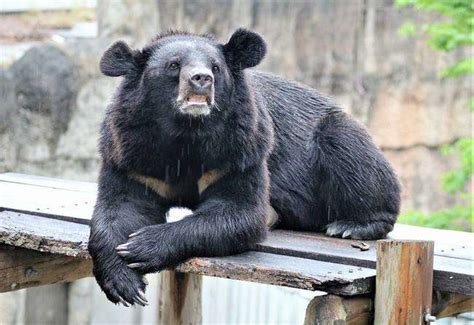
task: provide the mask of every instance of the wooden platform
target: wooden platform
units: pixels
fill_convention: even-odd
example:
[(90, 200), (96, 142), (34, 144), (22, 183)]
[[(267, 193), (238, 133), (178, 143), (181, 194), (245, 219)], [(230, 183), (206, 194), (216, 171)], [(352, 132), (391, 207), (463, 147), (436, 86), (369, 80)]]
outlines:
[[(90, 220), (97, 192), (96, 184), (8, 173), (0, 175), (0, 292), (50, 283), (70, 281), (91, 275), (91, 262), (87, 250)], [(340, 296), (372, 295), (375, 289), (376, 263), (376, 242), (370, 241), (364, 242), (369, 245), (368, 250), (361, 250), (359, 241), (330, 238), (320, 234), (277, 230), (271, 232), (265, 241), (257, 245), (254, 251), (232, 256), (215, 258), (194, 258), (180, 265), (177, 270), (186, 273), (213, 276), (285, 286), (309, 290), (318, 290)], [(470, 233), (429, 229), (398, 224), (390, 235), (392, 239), (434, 240), (434, 274), (433, 288), (437, 294), (457, 294), (474, 297), (473, 279), (474, 259), (474, 235)]]

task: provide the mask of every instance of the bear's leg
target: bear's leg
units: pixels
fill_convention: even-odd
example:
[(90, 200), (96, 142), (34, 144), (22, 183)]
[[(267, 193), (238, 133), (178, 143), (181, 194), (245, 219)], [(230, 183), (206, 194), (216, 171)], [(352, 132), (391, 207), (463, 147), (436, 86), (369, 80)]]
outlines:
[(385, 237), (392, 229), (399, 211), (400, 203), (400, 188), (398, 180), (392, 168), (379, 149), (377, 149), (366, 129), (344, 113), (338, 112), (324, 117), (319, 123), (315, 133), (315, 147), (314, 151), (315, 173), (314, 178), (316, 182), (315, 194), (318, 205), (321, 209), (321, 218), (326, 218), (325, 222), (328, 235), (346, 238), (361, 239), (376, 239)]
[(252, 166), (243, 172), (229, 172), (204, 190), (201, 194), (201, 203), (191, 216), (177, 222), (148, 226), (131, 235), (127, 243), (118, 247), (119, 254), (124, 256), (130, 267), (142, 273), (156, 272), (169, 267), (175, 266), (189, 258), (198, 256), (202, 257), (223, 256), (242, 252), (247, 250), (264, 237), (266, 231), (265, 222), (269, 207), (268, 177), (266, 165)]
[(125, 175), (112, 167), (104, 164), (99, 179), (99, 193), (92, 220), (90, 237), (88, 249), (93, 260), (93, 271), (98, 283), (110, 301), (116, 303), (120, 302), (126, 306), (136, 304), (144, 305), (147, 301), (144, 297), (145, 284), (143, 275), (129, 268), (123, 259), (117, 254), (115, 249), (118, 245), (126, 242), (129, 234), (145, 226), (158, 223), (165, 222), (166, 209), (158, 202), (158, 197), (152, 190), (147, 190), (143, 185), (131, 180)]

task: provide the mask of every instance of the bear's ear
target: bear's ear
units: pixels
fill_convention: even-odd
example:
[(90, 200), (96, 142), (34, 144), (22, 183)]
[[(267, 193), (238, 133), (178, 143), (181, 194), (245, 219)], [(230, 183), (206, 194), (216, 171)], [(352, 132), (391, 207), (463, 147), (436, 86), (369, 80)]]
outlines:
[(266, 53), (266, 45), (264, 40), (259, 34), (240, 28), (234, 32), (227, 44), (224, 45), (224, 54), (228, 63), (231, 68), (241, 70), (246, 68), (253, 67), (260, 63)]
[(116, 77), (136, 72), (138, 69), (138, 64), (135, 57), (133, 52), (130, 48), (125, 42), (121, 41), (117, 41), (105, 51), (100, 61), (100, 69), (103, 74), (107, 76)]

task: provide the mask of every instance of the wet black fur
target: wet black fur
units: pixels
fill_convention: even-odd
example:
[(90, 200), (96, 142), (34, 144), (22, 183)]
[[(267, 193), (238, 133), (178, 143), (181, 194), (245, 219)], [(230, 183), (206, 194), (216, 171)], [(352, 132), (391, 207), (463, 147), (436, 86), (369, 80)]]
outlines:
[[(399, 210), (400, 200), (399, 183), (390, 165), (373, 143), (365, 128), (313, 89), (269, 74), (245, 69), (257, 65), (265, 56), (266, 47), (260, 35), (239, 29), (224, 46), (211, 37), (180, 33), (159, 36), (141, 51), (132, 50), (123, 42), (116, 43), (104, 55), (100, 66), (105, 75), (124, 77), (102, 126), (100, 149), (104, 162), (99, 179), (99, 194), (92, 221), (89, 249), (94, 262), (94, 275), (109, 299), (114, 302), (140, 303), (139, 290), (144, 290), (143, 274), (174, 266), (190, 257), (227, 255), (246, 251), (265, 236), (266, 229), (264, 220), (269, 204), (278, 212), (280, 218), (277, 227), (311, 231), (327, 231), (330, 235), (369, 239), (384, 237), (392, 228)], [(174, 105), (178, 92), (178, 76), (167, 69), (167, 60), (179, 50), (180, 44), (191, 47), (180, 53), (189, 60), (209, 64), (211, 59), (218, 63), (221, 71), (214, 75), (216, 105), (209, 116), (197, 119), (180, 114)], [(179, 199), (167, 200), (126, 175), (131, 171), (163, 180), (179, 189)], [(228, 173), (199, 196), (196, 184), (202, 173), (214, 169), (224, 170)], [(175, 223), (165, 223), (165, 214), (172, 206), (184, 206), (193, 210), (193, 215)], [(116, 252), (116, 246), (129, 243), (120, 257)], [(129, 234), (138, 231), (138, 235), (128, 239)], [(138, 263), (132, 270), (127, 263)]]

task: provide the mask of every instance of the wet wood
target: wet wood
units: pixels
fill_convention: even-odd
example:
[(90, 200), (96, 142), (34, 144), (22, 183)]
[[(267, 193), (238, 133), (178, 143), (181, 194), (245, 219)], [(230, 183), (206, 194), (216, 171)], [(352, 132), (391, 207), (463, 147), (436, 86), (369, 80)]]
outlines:
[[(88, 225), (96, 196), (96, 185), (92, 183), (59, 180), (51, 178), (8, 173), (0, 175), (0, 210), (5, 209), (0, 215), (0, 242), (36, 250), (72, 256), (87, 256)], [(426, 238), (435, 239), (434, 280), (434, 288), (439, 291), (474, 295), (472, 267), (474, 263), (472, 254), (474, 234), (452, 231), (438, 230), (402, 225), (396, 225), (394, 232), (389, 235), (393, 238), (409, 238), (413, 239)], [(350, 245), (360, 242), (327, 237), (321, 234), (277, 230), (271, 232), (265, 241), (257, 245), (256, 250), (267, 253), (290, 256), (319, 261), (349, 265), (357, 267), (375, 268), (376, 258), (376, 243), (368, 240), (369, 250), (363, 251)], [(14, 212), (10, 210), (22, 210), (23, 212)], [(6, 201), (5, 194), (9, 195)]]
[(20, 184), (27, 185), (31, 185), (56, 189), (64, 189), (72, 191), (81, 192), (85, 192), (89, 193), (97, 191), (97, 184), (92, 182), (87, 182), (54, 178), (41, 176), (23, 174), (15, 173), (0, 173), (0, 183), (3, 182)]
[(357, 297), (345, 298), (333, 295), (324, 295), (313, 298), (307, 307), (304, 325), (334, 324), (349, 325), (365, 325), (372, 324), (373, 318), (373, 300), (369, 297)]
[(92, 276), (92, 264), (90, 259), (77, 258), (66, 256), (52, 254), (42, 253), (36, 251), (3, 245), (0, 245), (0, 292), (6, 292), (36, 286), (73, 281), (85, 277)]
[(474, 298), (471, 296), (449, 293), (438, 292), (434, 292), (433, 296), (432, 309), (432, 314), (436, 316), (438, 319), (448, 317), (455, 316), (462, 313), (474, 311)]
[[(311, 290), (322, 290), (337, 294), (350, 295), (367, 293), (373, 290), (375, 271), (371, 269), (355, 267), (288, 256), (284, 256), (258, 252), (249, 252), (244, 254), (226, 257), (206, 258), (195, 258), (179, 266), (178, 270), (183, 272), (280, 285)], [(89, 258), (87, 250), (87, 244), (89, 233), (89, 226), (81, 224), (31, 215), (21, 214), (3, 210), (0, 214), (0, 242), (19, 247), (45, 252), (77, 257)]]
[[(305, 258), (371, 268), (375, 268), (376, 262), (376, 241), (365, 241), (370, 247), (365, 252), (351, 246), (361, 241), (332, 238), (317, 233), (299, 232), (277, 230), (269, 233), (268, 238), (256, 246), (258, 251)], [(408, 229), (409, 235), (415, 237), (413, 228), (418, 230), (417, 238), (422, 238), (425, 233), (431, 238), (437, 236), (438, 240), (435, 244), (434, 273), (434, 288), (438, 290), (469, 295), (474, 295), (474, 276), (472, 271), (474, 264), (472, 252), (474, 248), (472, 242), (467, 240), (474, 235), (461, 232), (438, 230), (402, 225), (397, 225), (394, 237), (403, 238), (403, 229)], [(459, 238), (457, 245), (452, 244), (452, 239), (457, 233)], [(448, 235), (450, 239), (446, 239)]]
[(158, 324), (183, 325), (193, 325), (202, 323), (202, 306), (201, 299), (202, 277), (198, 275), (171, 271), (165, 271), (160, 274), (160, 278), (158, 308)]
[(42, 186), (7, 182), (0, 182), (0, 208), (17, 211), (27, 212), (42, 215), (46, 215), (51, 218), (55, 218), (78, 222), (86, 223), (90, 222), (97, 195), (95, 191), (76, 191), (69, 189)]
[(89, 226), (82, 224), (22, 213), (7, 211), (0, 211), (0, 243), (6, 244), (38, 251), (63, 255), (77, 257), (83, 257), (88, 258), (87, 246), (89, 234)]
[(433, 273), (433, 259), (434, 243), (430, 241), (384, 240), (377, 242), (377, 269), (374, 324), (408, 324), (424, 324), (424, 314), (431, 313)]
[(257, 252), (247, 252), (247, 253), (225, 257), (211, 258), (195, 258), (177, 267), (179, 271), (238, 280), (271, 284), (309, 290), (316, 290), (341, 295), (358, 295), (373, 292), (375, 270), (364, 268), (305, 259)]

